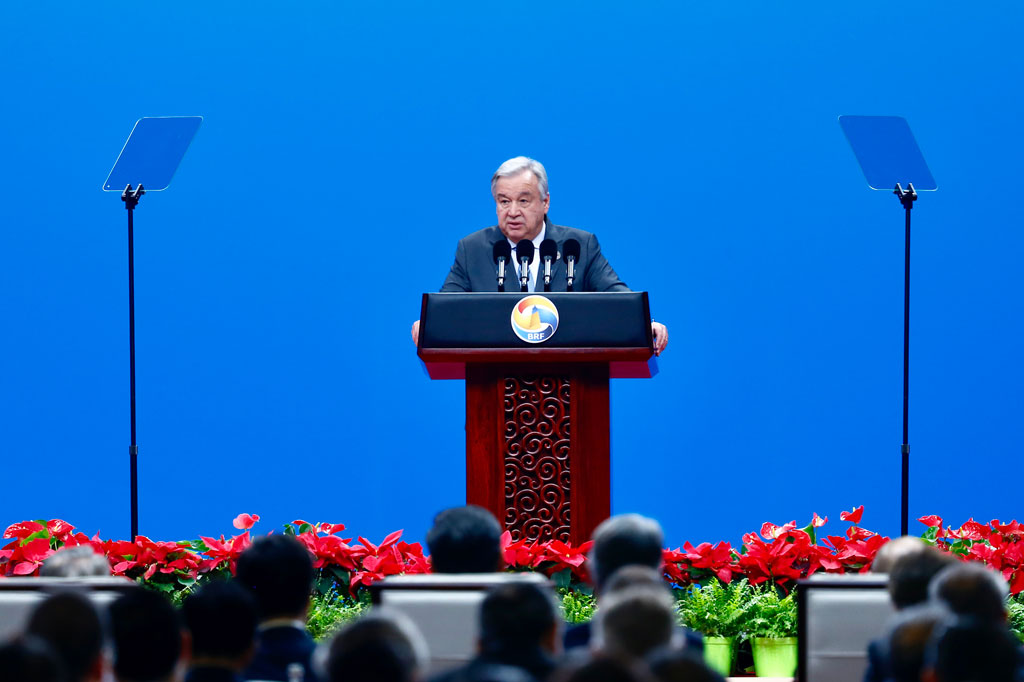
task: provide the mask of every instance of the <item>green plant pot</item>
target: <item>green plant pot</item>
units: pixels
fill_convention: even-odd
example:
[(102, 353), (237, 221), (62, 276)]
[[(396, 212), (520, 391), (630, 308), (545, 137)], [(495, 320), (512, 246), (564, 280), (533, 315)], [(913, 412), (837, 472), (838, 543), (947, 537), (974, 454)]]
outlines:
[(752, 650), (756, 675), (760, 677), (793, 677), (796, 671), (797, 663), (797, 638), (793, 637), (785, 638), (753, 638), (752, 643)]
[(732, 669), (734, 637), (704, 637), (704, 660), (708, 666), (719, 673), (724, 677), (728, 677)]

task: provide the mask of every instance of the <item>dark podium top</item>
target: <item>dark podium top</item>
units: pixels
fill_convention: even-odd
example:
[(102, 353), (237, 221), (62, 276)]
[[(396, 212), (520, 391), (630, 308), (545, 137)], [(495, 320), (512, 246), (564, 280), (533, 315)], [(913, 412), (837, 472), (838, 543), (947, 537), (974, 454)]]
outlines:
[[(429, 293), (423, 295), (418, 353), (431, 379), (464, 379), (466, 363), (596, 362), (609, 364), (610, 378), (649, 378), (658, 372), (654, 356), (647, 292), (511, 293), (469, 293)], [(557, 329), (551, 337), (542, 343), (530, 343), (517, 336), (512, 323), (513, 311), (519, 302), (529, 296), (543, 296), (557, 309)]]

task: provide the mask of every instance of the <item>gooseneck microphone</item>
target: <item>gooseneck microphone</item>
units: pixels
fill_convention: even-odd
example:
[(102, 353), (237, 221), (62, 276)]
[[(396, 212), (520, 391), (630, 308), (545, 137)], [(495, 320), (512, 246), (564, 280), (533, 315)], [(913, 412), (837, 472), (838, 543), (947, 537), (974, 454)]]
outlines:
[(575, 276), (575, 266), (579, 259), (581, 250), (579, 242), (575, 239), (569, 239), (564, 242), (562, 249), (563, 251), (563, 258), (567, 267), (567, 290), (572, 292)]
[(528, 292), (529, 271), (529, 267), (534, 257), (536, 250), (532, 241), (527, 239), (521, 239), (516, 246), (516, 257), (520, 267), (520, 272), (521, 292)]
[(557, 245), (554, 240), (547, 238), (542, 241), (539, 248), (540, 257), (543, 267), (543, 279), (545, 291), (550, 291), (551, 273), (553, 263), (557, 258)]
[(503, 239), (493, 244), (492, 251), (494, 261), (497, 266), (497, 285), (498, 291), (503, 291), (507, 263), (511, 260), (511, 247), (507, 239)]

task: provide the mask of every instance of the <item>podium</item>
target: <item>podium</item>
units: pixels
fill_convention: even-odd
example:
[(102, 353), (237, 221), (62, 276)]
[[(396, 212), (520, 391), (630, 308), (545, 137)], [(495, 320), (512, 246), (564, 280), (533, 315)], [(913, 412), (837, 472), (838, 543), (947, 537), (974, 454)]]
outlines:
[(609, 380), (613, 378), (650, 378), (656, 371), (647, 292), (583, 293), (432, 293), (423, 295), (418, 353), (431, 379), (466, 380), (466, 467), (467, 503), (489, 508), (516, 540), (559, 540), (577, 545), (587, 541), (595, 527), (610, 515), (610, 435)]

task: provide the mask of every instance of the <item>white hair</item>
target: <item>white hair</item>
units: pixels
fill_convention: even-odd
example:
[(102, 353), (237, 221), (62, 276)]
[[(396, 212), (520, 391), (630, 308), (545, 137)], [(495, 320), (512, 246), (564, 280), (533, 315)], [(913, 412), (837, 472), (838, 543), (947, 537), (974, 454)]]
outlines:
[(537, 179), (539, 192), (542, 200), (548, 196), (548, 180), (545, 168), (539, 161), (523, 156), (519, 156), (510, 159), (501, 164), (492, 177), (491, 182), (492, 197), (495, 193), (495, 184), (499, 178), (516, 176), (525, 171), (531, 171)]

